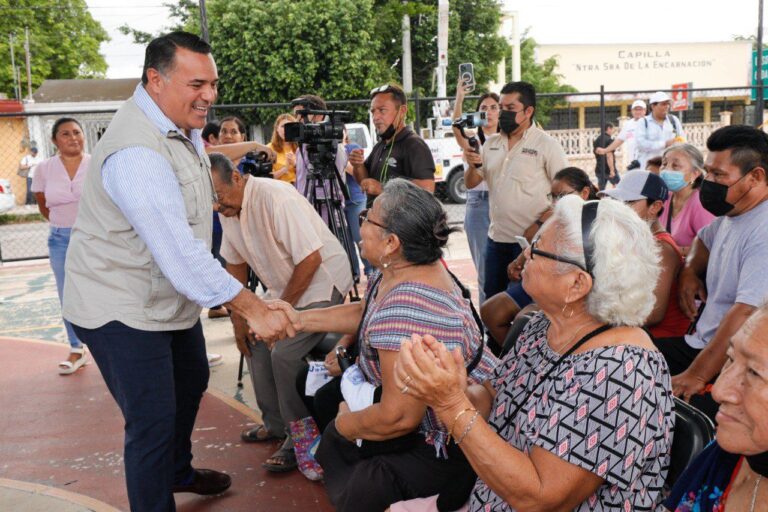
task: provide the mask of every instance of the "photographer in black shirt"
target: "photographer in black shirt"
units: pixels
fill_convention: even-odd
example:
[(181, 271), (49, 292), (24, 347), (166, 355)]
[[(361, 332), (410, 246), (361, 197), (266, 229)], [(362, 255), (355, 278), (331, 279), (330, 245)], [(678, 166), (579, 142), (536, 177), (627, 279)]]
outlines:
[(370, 209), (376, 196), (380, 194), (385, 183), (394, 178), (406, 178), (416, 185), (430, 192), (434, 192), (435, 185), (434, 180), (435, 167), (432, 153), (424, 141), (411, 129), (405, 125), (407, 110), (407, 98), (401, 87), (390, 84), (373, 89), (370, 94), (371, 100), (371, 114), (379, 140), (372, 150), (368, 158), (364, 160), (362, 149), (352, 150), (349, 161), (353, 166), (354, 176), (367, 195), (367, 204)]

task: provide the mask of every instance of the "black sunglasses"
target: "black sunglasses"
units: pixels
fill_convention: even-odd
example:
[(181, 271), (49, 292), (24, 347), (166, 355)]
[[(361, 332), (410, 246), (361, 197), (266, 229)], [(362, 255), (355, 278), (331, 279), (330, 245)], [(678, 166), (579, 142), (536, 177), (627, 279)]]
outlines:
[(531, 242), (530, 250), (531, 256), (530, 260), (534, 260), (534, 255), (536, 255), (559, 262), (571, 264), (588, 273), (590, 272), (579, 262), (575, 260), (557, 255), (556, 254), (540, 250), (541, 249), (536, 248), (536, 244), (540, 241), (538, 237)]
[(560, 262), (571, 264), (593, 276), (594, 260), (594, 246), (589, 236), (591, 227), (594, 222), (599, 204), (599, 200), (592, 200), (584, 203), (582, 210), (581, 222), (582, 228), (582, 242), (586, 266), (575, 260), (537, 249), (536, 246), (539, 240), (539, 236), (532, 241), (530, 248), (531, 258), (532, 261), (535, 254), (545, 258)]
[(366, 222), (368, 222), (383, 229), (389, 229), (384, 225), (379, 223), (368, 218), (369, 209), (363, 209), (359, 214), (358, 218), (360, 228)]

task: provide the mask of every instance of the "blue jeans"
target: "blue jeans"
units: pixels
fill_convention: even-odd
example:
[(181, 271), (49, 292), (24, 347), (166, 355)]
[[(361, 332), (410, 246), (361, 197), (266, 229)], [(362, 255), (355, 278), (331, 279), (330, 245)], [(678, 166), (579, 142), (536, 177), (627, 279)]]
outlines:
[[(54, 275), (59, 299), (61, 304), (63, 297), (63, 293), (65, 274), (65, 268), (66, 254), (70, 238), (71, 228), (61, 228), (51, 227), (48, 240), (49, 258)], [(63, 321), (69, 342), (72, 348), (79, 348), (83, 345), (75, 333), (70, 322), (65, 319)]]
[[(347, 201), (344, 208), (345, 218), (350, 229), (351, 237), (354, 242), (357, 249), (359, 250), (359, 244), (361, 240), (359, 220), (359, 214), (365, 207), (366, 201), (363, 199), (359, 201)], [(364, 271), (365, 275), (370, 275), (374, 270), (371, 264), (364, 258), (360, 257), (364, 267)], [(360, 265), (356, 263), (357, 255), (355, 254), (353, 260), (356, 270)]]
[(489, 214), (489, 203), (487, 191), (476, 191), (468, 190), (467, 197), (464, 224), (464, 228), (467, 238), (472, 259), (475, 266), (478, 278), (479, 300), (480, 304), (484, 303), (486, 296), (484, 291), (485, 283), (485, 261), (489, 227), (490, 223)]
[(125, 437), (124, 456), (127, 490), (131, 510), (153, 512), (166, 512), (176, 510), (172, 492), (173, 485), (188, 480), (192, 473), (191, 436), (202, 396), (208, 384), (209, 372), (201, 323), (199, 319), (193, 327), (185, 330), (151, 332), (134, 329), (114, 320), (96, 329), (86, 329), (75, 325), (75, 330), (88, 347), (110, 392), (120, 408), (125, 420)]
[(506, 289), (509, 282), (507, 271), (507, 266), (523, 252), (520, 245), (516, 243), (509, 243), (495, 242), (488, 236), (487, 243), (485, 265), (485, 295), (489, 298)]

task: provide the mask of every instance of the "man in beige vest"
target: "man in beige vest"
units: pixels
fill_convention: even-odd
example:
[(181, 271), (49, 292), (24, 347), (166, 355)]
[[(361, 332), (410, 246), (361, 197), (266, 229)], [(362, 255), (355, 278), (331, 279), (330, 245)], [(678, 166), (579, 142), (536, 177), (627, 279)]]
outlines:
[(193, 469), (190, 439), (202, 394), (207, 386), (209, 373), (200, 318), (201, 308), (223, 304), (246, 319), (252, 330), (266, 340), (296, 335), (284, 317), (272, 311), (223, 269), (210, 253), (213, 193), (209, 164), (200, 133), (210, 107), (216, 101), (218, 76), (209, 45), (193, 34), (175, 32), (153, 40), (147, 47), (142, 82), (118, 112), (94, 150), (69, 248), (63, 306), (64, 315), (88, 347), (125, 419), (125, 471), (131, 510), (166, 512), (175, 508), (172, 492), (219, 494), (231, 486), (230, 476), (215, 471)]

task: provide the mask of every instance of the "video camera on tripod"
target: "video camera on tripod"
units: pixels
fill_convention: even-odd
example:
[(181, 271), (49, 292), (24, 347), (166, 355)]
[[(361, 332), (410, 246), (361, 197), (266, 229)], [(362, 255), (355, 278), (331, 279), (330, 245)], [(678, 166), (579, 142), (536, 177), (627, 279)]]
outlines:
[[(475, 151), (479, 153), (480, 144), (477, 138), (474, 134), (468, 136), (464, 128), (474, 128), (486, 126), (488, 124), (486, 112), (475, 112), (473, 113), (464, 113), (459, 120), (454, 121), (452, 126), (459, 129), (462, 136), (467, 140), (469, 144)], [(479, 164), (475, 164), (476, 168)]]
[[(351, 268), (357, 260), (353, 256), (355, 248), (343, 209), (344, 200), (350, 200), (346, 184), (341, 175), (345, 170), (336, 167), (337, 154), (341, 149), (338, 144), (344, 140), (344, 123), (352, 119), (349, 111), (332, 111), (316, 109), (317, 105), (307, 98), (297, 98), (290, 103), (292, 107), (300, 106), (304, 108), (295, 112), (295, 116), (300, 116), (304, 122), (285, 123), (284, 128), (285, 140), (299, 144), (300, 148), (298, 154), (299, 159), (305, 153), (308, 161), (304, 162), (306, 171), (306, 181), (305, 190), (300, 191), (310, 202), (345, 249), (353, 275), (358, 269)], [(309, 116), (322, 115), (327, 119), (320, 123), (309, 123)], [(355, 283), (353, 298), (359, 299)]]
[[(349, 111), (337, 111), (319, 110), (306, 108), (310, 105), (301, 98), (292, 102), (292, 106), (301, 105), (303, 109), (296, 111), (296, 115), (304, 118), (305, 122), (286, 123), (284, 126), (285, 140), (306, 145), (308, 159), (312, 165), (308, 172), (320, 175), (325, 178), (330, 178), (336, 170), (335, 162), (338, 145), (344, 138), (344, 124), (352, 119)], [(308, 123), (309, 115), (321, 115), (327, 117), (326, 121), (319, 123)]]

